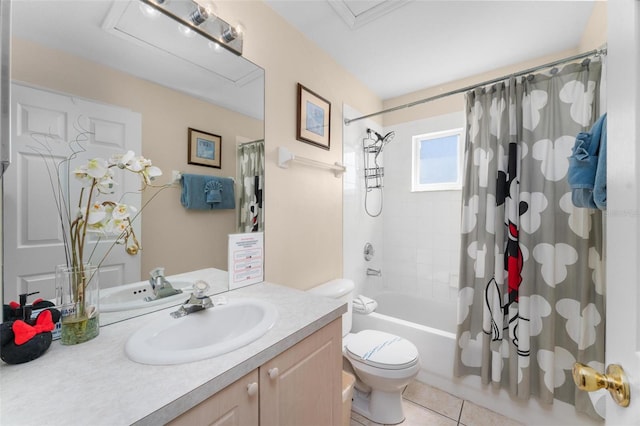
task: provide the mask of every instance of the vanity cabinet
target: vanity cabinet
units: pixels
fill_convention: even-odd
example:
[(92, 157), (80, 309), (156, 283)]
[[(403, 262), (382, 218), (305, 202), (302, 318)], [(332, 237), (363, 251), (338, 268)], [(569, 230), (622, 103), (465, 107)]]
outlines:
[(342, 381), (342, 320), (340, 317), (260, 367), (260, 426), (341, 425), (342, 399), (341, 395)]
[(204, 425), (227, 426), (251, 426), (259, 424), (258, 409), (259, 405), (258, 384), (259, 377), (258, 370), (255, 370), (245, 376), (178, 417), (169, 423), (170, 426), (195, 426)]
[(337, 425), (341, 424), (342, 408), (341, 394), (342, 372), (342, 322), (340, 317), (258, 368), (170, 422), (170, 426), (187, 425), (298, 426), (302, 425), (317, 426)]

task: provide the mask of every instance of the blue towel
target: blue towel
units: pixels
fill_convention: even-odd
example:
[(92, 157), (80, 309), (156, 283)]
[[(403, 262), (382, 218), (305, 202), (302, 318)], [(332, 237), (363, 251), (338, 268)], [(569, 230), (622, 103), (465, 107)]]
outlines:
[[(598, 208), (594, 200), (594, 190), (597, 172), (600, 164), (599, 159), (600, 144), (602, 139), (606, 140), (606, 113), (598, 119), (589, 132), (582, 132), (577, 135), (572, 155), (569, 158), (568, 182), (572, 191), (572, 202), (576, 207), (593, 208)], [(599, 182), (600, 187), (606, 189), (606, 167), (602, 170)], [(606, 201), (606, 192), (604, 197)]]
[(606, 116), (605, 118), (602, 127), (597, 168), (594, 185), (594, 201), (597, 207), (602, 210), (606, 210), (607, 198), (607, 170), (606, 165), (607, 159), (607, 127)]
[(188, 174), (182, 174), (182, 181), (181, 203), (185, 208), (199, 210), (224, 209), (235, 209), (235, 202), (234, 181), (229, 178), (223, 178), (211, 176)]
[(222, 183), (216, 180), (210, 180), (205, 184), (206, 202), (209, 203), (218, 203), (222, 202), (222, 187), (223, 189)]

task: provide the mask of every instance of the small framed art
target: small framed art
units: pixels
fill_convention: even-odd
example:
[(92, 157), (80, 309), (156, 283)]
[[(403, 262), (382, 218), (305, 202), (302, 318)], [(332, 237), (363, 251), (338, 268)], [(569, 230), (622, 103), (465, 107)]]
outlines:
[(216, 168), (221, 169), (221, 136), (205, 132), (191, 128), (188, 128), (188, 164), (191, 164)]
[(330, 118), (331, 104), (325, 99), (298, 83), (297, 123), (297, 131), (296, 136), (297, 140), (311, 144), (327, 150), (330, 150)]

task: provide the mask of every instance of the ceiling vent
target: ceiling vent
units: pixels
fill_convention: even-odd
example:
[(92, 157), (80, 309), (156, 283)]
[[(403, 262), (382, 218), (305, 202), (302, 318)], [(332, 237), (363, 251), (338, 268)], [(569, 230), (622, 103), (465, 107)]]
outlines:
[(412, 0), (327, 0), (330, 5), (339, 17), (340, 16), (350, 29), (356, 29), (379, 18), (408, 3)]

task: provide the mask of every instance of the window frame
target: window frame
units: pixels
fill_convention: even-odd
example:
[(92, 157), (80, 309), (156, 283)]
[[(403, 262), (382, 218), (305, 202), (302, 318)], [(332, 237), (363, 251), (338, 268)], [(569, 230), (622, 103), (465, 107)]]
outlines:
[[(462, 166), (463, 160), (464, 132), (464, 128), (456, 128), (447, 130), (420, 134), (412, 137), (412, 171), (411, 192), (437, 191), (458, 190), (462, 190)], [(443, 138), (458, 135), (458, 141), (456, 149), (457, 156), (456, 167), (456, 174), (457, 178), (455, 182), (442, 182), (426, 184), (421, 184), (419, 179), (421, 170), (420, 159), (420, 147), (422, 141)]]

